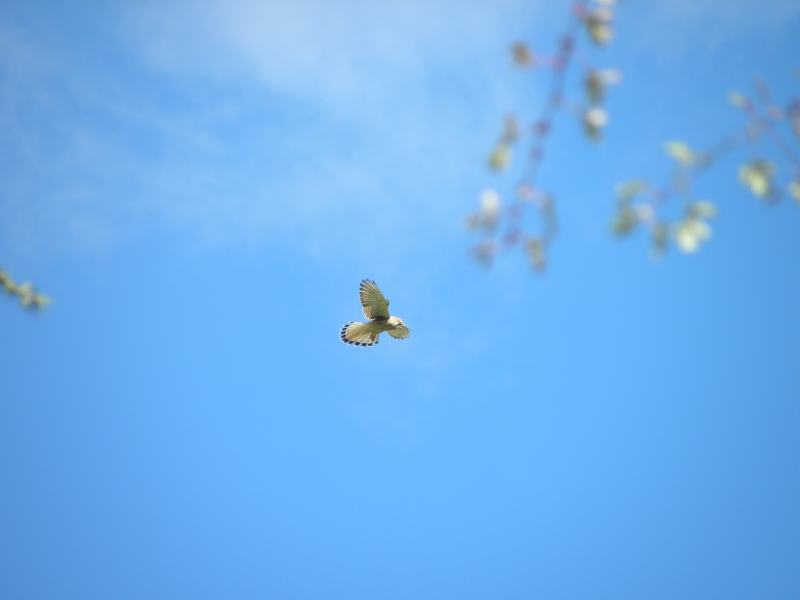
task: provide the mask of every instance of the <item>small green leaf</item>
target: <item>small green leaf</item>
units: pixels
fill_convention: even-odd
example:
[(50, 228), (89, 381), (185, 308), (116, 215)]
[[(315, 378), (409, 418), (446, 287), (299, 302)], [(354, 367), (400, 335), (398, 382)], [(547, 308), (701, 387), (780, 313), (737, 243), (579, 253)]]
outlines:
[(728, 98), (731, 104), (737, 108), (744, 110), (748, 109), (752, 106), (750, 100), (740, 93), (736, 92), (731, 92), (728, 94)]
[(679, 141), (669, 141), (664, 146), (666, 154), (684, 166), (691, 166), (696, 163), (696, 158), (695, 154), (686, 143)]
[(527, 242), (526, 247), (528, 258), (533, 268), (538, 271), (542, 271), (546, 268), (547, 258), (543, 241), (537, 238), (533, 238)]
[(489, 157), (489, 165), (491, 169), (498, 171), (506, 169), (510, 163), (512, 154), (511, 149), (508, 143), (501, 141), (495, 147)]
[(610, 42), (613, 37), (613, 30), (612, 26), (613, 16), (613, 11), (608, 7), (600, 7), (588, 13), (584, 20), (587, 28), (587, 32), (591, 40), (597, 45), (604, 46)]
[(631, 207), (627, 205), (621, 205), (611, 225), (612, 233), (617, 237), (623, 237), (629, 235), (635, 229), (639, 222), (636, 211)]
[(773, 164), (768, 161), (762, 160), (755, 160), (741, 166), (739, 170), (739, 179), (757, 198), (764, 199), (772, 195), (773, 191), (773, 177), (775, 173), (775, 168)]
[(663, 223), (656, 223), (651, 230), (651, 253), (656, 257), (661, 257), (666, 254), (669, 244), (669, 227)]
[(692, 233), (690, 229), (684, 225), (678, 227), (675, 236), (676, 243), (679, 249), (685, 253), (693, 253), (699, 248), (699, 242), (696, 237)]
[(27, 282), (20, 284), (15, 283), (7, 272), (0, 268), (0, 289), (11, 295), (16, 296), (20, 303), (23, 307), (37, 310), (42, 309), (53, 302), (49, 297), (38, 293), (31, 282)]
[(585, 92), (590, 103), (598, 103), (604, 100), (607, 87), (618, 84), (622, 79), (622, 75), (620, 71), (616, 69), (607, 69), (599, 70), (591, 69), (584, 80)]
[(52, 304), (52, 299), (44, 295), (40, 294), (35, 294), (32, 299), (31, 303), (31, 307), (39, 310), (43, 309)]
[(708, 201), (695, 201), (687, 205), (687, 214), (692, 217), (704, 220), (713, 219), (717, 214), (717, 209), (716, 205)]
[(789, 187), (790, 191), (790, 195), (792, 196), (796, 203), (800, 204), (800, 181), (792, 181)]
[(10, 276), (4, 270), (0, 269), (0, 285), (7, 293), (12, 293), (11, 289), (13, 285), (13, 282)]
[(711, 228), (704, 222), (698, 219), (692, 218), (686, 218), (678, 224), (675, 233), (675, 240), (680, 250), (686, 253), (693, 253), (697, 251), (702, 243), (711, 238)]
[(535, 57), (526, 44), (519, 42), (512, 45), (512, 55), (514, 63), (522, 67), (530, 67), (534, 65)]
[(605, 95), (605, 86), (599, 76), (597, 71), (591, 70), (586, 77), (584, 83), (587, 97), (590, 102), (594, 103), (602, 101)]
[(18, 286), (12, 280), (8, 279), (7, 281), (3, 282), (3, 286), (6, 292), (10, 294), (14, 295), (18, 293)]
[(33, 289), (33, 285), (29, 282), (25, 282), (17, 286), (16, 292), (22, 306), (25, 307), (29, 307), (32, 305), (34, 296), (35, 294)]
[(616, 196), (619, 202), (624, 203), (628, 203), (641, 194), (649, 190), (649, 186), (647, 182), (643, 180), (635, 179), (623, 183), (617, 186), (616, 191)]

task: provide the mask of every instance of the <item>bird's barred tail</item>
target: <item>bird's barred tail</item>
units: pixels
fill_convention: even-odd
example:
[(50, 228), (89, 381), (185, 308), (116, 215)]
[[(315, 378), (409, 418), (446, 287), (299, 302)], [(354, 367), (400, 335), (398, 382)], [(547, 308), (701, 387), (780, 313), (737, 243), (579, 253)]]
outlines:
[(340, 331), (340, 337), (343, 342), (350, 344), (361, 346), (371, 346), (378, 343), (378, 333), (369, 332), (367, 324), (356, 322), (349, 322), (342, 327)]

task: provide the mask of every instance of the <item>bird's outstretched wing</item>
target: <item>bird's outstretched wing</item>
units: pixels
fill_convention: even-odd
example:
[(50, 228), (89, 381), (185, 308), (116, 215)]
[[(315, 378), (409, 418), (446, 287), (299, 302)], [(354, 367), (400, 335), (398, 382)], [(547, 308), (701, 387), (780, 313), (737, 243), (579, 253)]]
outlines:
[(367, 319), (388, 319), (390, 315), (388, 311), (389, 302), (383, 295), (373, 280), (363, 279), (360, 285), (359, 294), (364, 314)]

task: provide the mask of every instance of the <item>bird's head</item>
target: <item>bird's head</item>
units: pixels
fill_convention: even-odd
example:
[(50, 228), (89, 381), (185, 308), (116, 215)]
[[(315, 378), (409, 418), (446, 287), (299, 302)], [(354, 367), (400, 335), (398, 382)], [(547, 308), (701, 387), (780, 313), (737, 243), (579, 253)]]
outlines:
[(389, 330), (390, 336), (401, 339), (408, 337), (410, 334), (410, 330), (405, 324), (403, 320), (398, 317), (393, 316), (388, 319), (388, 324), (393, 328)]

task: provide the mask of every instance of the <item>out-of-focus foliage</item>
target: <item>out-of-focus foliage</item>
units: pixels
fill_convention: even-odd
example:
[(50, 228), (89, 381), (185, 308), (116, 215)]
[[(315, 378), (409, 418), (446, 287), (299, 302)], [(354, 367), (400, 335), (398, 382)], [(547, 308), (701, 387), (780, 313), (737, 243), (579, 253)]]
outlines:
[(499, 171), (505, 170), (511, 164), (512, 154), (512, 147), (519, 137), (519, 127), (515, 118), (512, 114), (506, 117), (504, 129), (494, 148), (490, 154), (488, 161), (489, 166), (492, 170)]
[(505, 142), (498, 142), (489, 157), (488, 162), (491, 169), (498, 171), (505, 170), (510, 164), (512, 156), (511, 146)]
[(734, 107), (741, 109), (746, 110), (750, 108), (750, 102), (744, 95), (737, 92), (730, 92), (728, 95), (728, 99)]
[(602, 69), (598, 70), (590, 69), (584, 80), (584, 84), (586, 96), (590, 103), (600, 103), (604, 101), (608, 87), (619, 84), (622, 80), (622, 73), (616, 69)]
[(35, 311), (42, 310), (53, 302), (50, 298), (38, 292), (31, 282), (16, 283), (7, 272), (0, 267), (0, 288), (9, 295), (17, 298), (23, 308)]
[(592, 42), (600, 46), (606, 46), (614, 37), (613, 22), (614, 15), (612, 10), (613, 2), (606, 1), (604, 2), (598, 2), (596, 7), (585, 10), (584, 21), (588, 35)]
[[(555, 118), (561, 110), (576, 116), (585, 137), (593, 143), (601, 142), (610, 120), (605, 104), (609, 89), (622, 81), (622, 73), (618, 69), (593, 67), (585, 53), (579, 57), (583, 73), (576, 93), (572, 93), (571, 68), (576, 61), (576, 48), (583, 40), (598, 48), (606, 47), (614, 37), (615, 0), (580, 0), (572, 9), (570, 24), (562, 34), (552, 54), (533, 52), (525, 42), (518, 42), (511, 47), (512, 63), (531, 74), (545, 72), (550, 78), (549, 92), (538, 115), (530, 121), (510, 114), (488, 157), (488, 167), (493, 173), (519, 177), (513, 187), (496, 185), (481, 194), (479, 210), (467, 218), (467, 227), (485, 236), (473, 249), (473, 256), (482, 263), (490, 264), (501, 249), (517, 246), (523, 250), (531, 266), (539, 272), (546, 268), (558, 225), (555, 198), (541, 186), (539, 174), (554, 128)], [(776, 102), (765, 84), (757, 79), (753, 94), (730, 92), (726, 98), (746, 119), (741, 129), (701, 149), (677, 138), (664, 143), (664, 151), (671, 160), (670, 174), (662, 184), (634, 178), (618, 186), (616, 192), (616, 208), (609, 227), (616, 238), (631, 237), (641, 230), (649, 236), (651, 255), (664, 256), (672, 245), (685, 254), (696, 253), (712, 236), (712, 222), (719, 210), (711, 200), (698, 200), (694, 188), (699, 175), (739, 149), (758, 147), (759, 156), (747, 158), (738, 168), (738, 180), (752, 195), (768, 204), (775, 204), (786, 194), (800, 206), (800, 98), (794, 98), (784, 105)], [(788, 172), (778, 163), (787, 163), (791, 174), (787, 183), (780, 179), (778, 174)], [(523, 144), (528, 147), (515, 151), (515, 146)]]
[(535, 63), (535, 57), (528, 47), (523, 43), (517, 43), (512, 46), (512, 53), (515, 64), (521, 67), (532, 67)]
[[(642, 180), (631, 180), (617, 188), (617, 208), (611, 222), (611, 230), (616, 237), (625, 237), (641, 226), (649, 230), (653, 255), (664, 255), (672, 241), (680, 251), (689, 254), (697, 252), (711, 237), (712, 230), (710, 222), (717, 214), (717, 206), (708, 200), (699, 201), (694, 198), (693, 188), (696, 180), (703, 171), (713, 166), (722, 158), (744, 147), (762, 146), (761, 152), (775, 154), (775, 159), (753, 158), (741, 164), (738, 170), (738, 179), (754, 197), (772, 204), (781, 199), (781, 186), (777, 180), (778, 172), (777, 160), (782, 159), (796, 174), (788, 184), (788, 194), (800, 205), (800, 155), (790, 135), (788, 139), (780, 132), (788, 125), (796, 137), (800, 139), (800, 100), (794, 98), (784, 110), (773, 99), (769, 90), (763, 82), (756, 81), (754, 95), (748, 96), (739, 92), (728, 93), (729, 104), (742, 112), (747, 119), (741, 130), (724, 137), (704, 151), (694, 150), (687, 142), (673, 140), (665, 143), (665, 152), (674, 162), (671, 177), (661, 186)], [(670, 215), (670, 199), (682, 200), (682, 213)]]
[[(517, 178), (508, 185), (496, 185), (481, 194), (479, 210), (466, 218), (468, 228), (481, 234), (485, 238), (473, 247), (472, 254), (481, 263), (490, 264), (502, 248), (520, 247), (534, 270), (543, 272), (547, 266), (551, 245), (558, 231), (558, 225), (555, 198), (540, 185), (539, 173), (554, 126), (556, 116), (561, 111), (573, 113), (587, 139), (593, 142), (600, 142), (610, 119), (604, 105), (609, 88), (621, 82), (623, 76), (618, 69), (596, 68), (588, 63), (585, 56), (581, 56), (582, 77), (571, 77), (577, 45), (584, 39), (598, 48), (607, 45), (613, 38), (614, 0), (581, 0), (573, 7), (569, 25), (559, 38), (554, 53), (533, 52), (525, 42), (518, 42), (511, 46), (512, 63), (531, 74), (546, 73), (550, 80), (549, 91), (538, 114), (530, 119), (509, 115), (487, 159), (489, 170), (494, 173)], [(575, 89), (572, 99), (566, 91)], [(518, 145), (525, 145), (525, 149), (514, 149)]]
[(796, 181), (790, 182), (790, 194), (797, 203), (800, 204), (800, 180)]
[(535, 270), (543, 270), (546, 266), (547, 258), (545, 252), (545, 247), (541, 239), (536, 238), (532, 238), (527, 241), (526, 248), (529, 259)]
[(688, 167), (694, 165), (697, 159), (694, 153), (686, 143), (681, 141), (670, 141), (665, 144), (665, 150), (668, 155), (682, 165)]
[(687, 204), (684, 217), (675, 227), (675, 240), (680, 250), (686, 253), (692, 253), (699, 249), (700, 245), (711, 238), (711, 228), (707, 222), (716, 215), (717, 210), (715, 205), (706, 201), (699, 201)]
[(482, 228), (491, 231), (496, 227), (500, 211), (501, 200), (499, 194), (492, 189), (486, 189), (481, 195), (480, 203), (481, 205), (480, 211), (469, 216), (467, 225), (471, 229)]
[(709, 201), (693, 201), (686, 204), (684, 212), (677, 220), (671, 223), (659, 215), (658, 208), (659, 200), (658, 191), (643, 180), (632, 180), (617, 187), (617, 208), (611, 223), (612, 233), (617, 237), (625, 237), (632, 233), (640, 226), (648, 231), (651, 242), (651, 253), (655, 256), (661, 256), (666, 253), (671, 240), (675, 242), (678, 248), (685, 253), (692, 253), (697, 251), (702, 243), (710, 239), (711, 229), (709, 221), (717, 215), (717, 207)]
[(739, 179), (751, 192), (755, 196), (760, 199), (766, 199), (774, 194), (773, 183), (773, 178), (775, 174), (775, 166), (771, 163), (765, 160), (754, 160), (739, 167)]
[(608, 123), (609, 119), (607, 112), (601, 107), (591, 107), (584, 112), (583, 117), (583, 122), (585, 134), (590, 140), (595, 141), (601, 140), (603, 129)]

